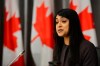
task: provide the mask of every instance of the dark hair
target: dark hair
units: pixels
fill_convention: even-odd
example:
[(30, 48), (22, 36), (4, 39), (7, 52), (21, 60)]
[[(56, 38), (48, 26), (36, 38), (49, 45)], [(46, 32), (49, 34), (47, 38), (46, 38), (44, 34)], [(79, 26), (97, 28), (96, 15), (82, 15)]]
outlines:
[[(69, 33), (70, 39), (69, 43), (70, 43), (69, 47), (70, 53), (71, 56), (69, 60), (69, 65), (71, 63), (72, 64), (77, 63), (75, 62), (79, 61), (79, 46), (82, 40), (83, 39), (84, 39), (81, 29), (80, 24), (79, 18), (77, 13), (75, 13), (77, 12), (71, 9), (67, 8), (68, 9), (61, 9), (60, 12), (59, 10), (55, 16), (56, 19), (56, 17), (58, 15), (65, 17), (69, 19)], [(63, 44), (64, 44), (64, 38), (63, 37), (59, 37), (56, 32), (56, 28), (55, 25), (56, 27), (56, 22), (55, 21), (57, 20), (55, 19), (54, 20), (54, 30), (55, 44), (53, 55), (53, 61), (57, 61), (60, 62), (60, 58)]]

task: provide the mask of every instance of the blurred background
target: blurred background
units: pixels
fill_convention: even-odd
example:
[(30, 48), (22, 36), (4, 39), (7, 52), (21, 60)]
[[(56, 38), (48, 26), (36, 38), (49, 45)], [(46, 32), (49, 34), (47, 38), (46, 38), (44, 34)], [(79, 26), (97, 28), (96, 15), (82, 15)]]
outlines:
[[(88, 19), (86, 20), (85, 25), (83, 22), (82, 25), (85, 26), (86, 26), (84, 31), (83, 27), (83, 33), (87, 35), (85, 37), (92, 42), (92, 40), (97, 49), (99, 49), (100, 47), (100, 0), (84, 0), (81, 2), (78, 0), (72, 2), (68, 0), (0, 0), (0, 66), (6, 66), (11, 63), (12, 66), (48, 66), (48, 62), (52, 60), (52, 53), (54, 44), (53, 39), (53, 35), (52, 37), (53, 31), (53, 18), (57, 11), (63, 8), (69, 8), (69, 7), (77, 11), (81, 18), (80, 13), (84, 13), (83, 12), (85, 8), (89, 9), (88, 15), (87, 13), (84, 15), (87, 19), (88, 17), (89, 14), (89, 16), (93, 15), (89, 19), (91, 19), (89, 23)], [(19, 54), (24, 51), (25, 49), (25, 53), (23, 55)], [(88, 27), (88, 24), (93, 25)], [(100, 55), (100, 51), (98, 51), (99, 56)], [(85, 19), (80, 18), (81, 20), (81, 21)], [(91, 39), (92, 36), (95, 37)], [(16, 56), (21, 55), (20, 57), (19, 57)], [(91, 32), (92, 30), (93, 28), (93, 32)], [(17, 57), (17, 61), (15, 58)], [(76, 8), (79, 7), (78, 9)]]

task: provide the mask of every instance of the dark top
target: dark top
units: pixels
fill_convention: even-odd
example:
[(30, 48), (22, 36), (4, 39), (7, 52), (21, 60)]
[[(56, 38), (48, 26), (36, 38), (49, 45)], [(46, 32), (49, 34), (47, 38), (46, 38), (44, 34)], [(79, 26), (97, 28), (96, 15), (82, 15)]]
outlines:
[[(80, 57), (78, 64), (77, 62), (75, 66), (98, 66), (98, 61), (96, 49), (94, 45), (90, 42), (86, 40), (83, 40), (81, 44), (80, 45), (80, 56), (79, 59)], [(64, 44), (63, 49), (62, 47), (61, 60), (61, 66), (69, 66), (68, 63), (68, 58), (70, 57), (69, 50), (69, 46)]]

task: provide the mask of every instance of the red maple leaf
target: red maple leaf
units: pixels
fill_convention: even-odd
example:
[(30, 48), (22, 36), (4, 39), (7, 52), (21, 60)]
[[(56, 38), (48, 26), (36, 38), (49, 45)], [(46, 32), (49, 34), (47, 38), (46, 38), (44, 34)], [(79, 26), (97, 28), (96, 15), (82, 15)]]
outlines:
[(83, 31), (88, 30), (94, 28), (93, 20), (92, 15), (93, 14), (88, 12), (88, 7), (86, 7), (79, 15), (80, 20), (81, 24), (80, 22), (82, 30)]
[(71, 0), (69, 7), (74, 10), (76, 10), (77, 6), (76, 7), (73, 3), (73, 0)]
[(5, 12), (4, 25), (4, 44), (5, 46), (13, 51), (15, 51), (15, 50), (17, 46), (17, 39), (14, 35), (15, 32), (19, 30), (20, 30), (19, 23), (20, 25), (19, 21), (20, 23), (19, 18), (16, 18), (14, 14), (9, 20), (7, 20), (8, 12)]
[(53, 48), (53, 43), (54, 45), (53, 41), (54, 43), (53, 38), (53, 15), (51, 14), (48, 16), (46, 16), (46, 15), (48, 8), (45, 7), (44, 3), (39, 7), (37, 7), (36, 21), (34, 25), (33, 25), (38, 33), (38, 35), (40, 38), (42, 42), (42, 44), (44, 44), (49, 47)]
[[(86, 7), (79, 15), (80, 20), (81, 24), (80, 22), (82, 31), (89, 30), (93, 28), (94, 28), (93, 20), (92, 15), (93, 14), (88, 12), (88, 7)], [(84, 35), (85, 39), (90, 40), (91, 36)]]
[[(84, 9), (79, 15), (81, 27), (82, 31), (88, 30), (93, 28), (95, 26), (93, 24), (92, 13), (89, 13), (88, 11), (88, 7)], [(70, 7), (71, 9), (76, 10), (77, 6), (76, 7), (73, 3), (73, 0), (71, 0)], [(91, 37), (86, 35), (84, 35), (85, 39), (90, 40)]]

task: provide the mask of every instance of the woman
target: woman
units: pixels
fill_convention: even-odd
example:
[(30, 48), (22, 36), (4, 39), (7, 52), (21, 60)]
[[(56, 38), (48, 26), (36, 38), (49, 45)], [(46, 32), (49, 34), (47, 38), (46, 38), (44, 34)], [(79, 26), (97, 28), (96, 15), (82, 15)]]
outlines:
[(74, 10), (70, 9), (63, 9), (59, 11), (58, 11), (55, 17), (54, 28), (55, 44), (55, 46), (53, 54), (53, 61), (55, 64), (59, 64), (56, 66), (98, 66), (98, 62), (96, 49), (93, 44), (85, 39), (83, 35), (81, 30), (80, 23), (78, 15)]

